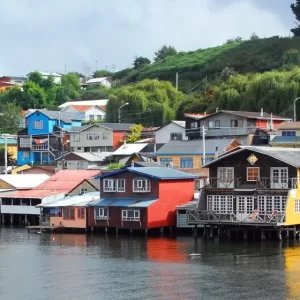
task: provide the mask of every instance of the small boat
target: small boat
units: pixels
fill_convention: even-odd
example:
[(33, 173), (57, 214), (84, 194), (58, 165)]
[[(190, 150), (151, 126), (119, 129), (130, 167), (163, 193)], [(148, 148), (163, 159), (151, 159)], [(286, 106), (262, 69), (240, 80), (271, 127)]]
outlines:
[(199, 253), (193, 253), (191, 254), (189, 255), (194, 257), (195, 256), (201, 256), (201, 254)]

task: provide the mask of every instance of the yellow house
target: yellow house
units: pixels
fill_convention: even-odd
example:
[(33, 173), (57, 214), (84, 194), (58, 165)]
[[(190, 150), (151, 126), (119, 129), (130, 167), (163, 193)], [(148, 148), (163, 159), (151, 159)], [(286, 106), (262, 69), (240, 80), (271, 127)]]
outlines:
[[(11, 155), (12, 159), (17, 159), (17, 137), (16, 139), (12, 138), (7, 138), (7, 149), (9, 154)], [(0, 145), (1, 147), (5, 147), (5, 138), (0, 137)]]
[(201, 168), (204, 163), (203, 154), (205, 150), (205, 163), (212, 161), (215, 157), (240, 145), (238, 141), (234, 139), (207, 139), (203, 144), (203, 140), (192, 140), (188, 141), (182, 140), (174, 140), (170, 141), (163, 146), (156, 152), (157, 158), (157, 162), (161, 164), (183, 169), (197, 169)]

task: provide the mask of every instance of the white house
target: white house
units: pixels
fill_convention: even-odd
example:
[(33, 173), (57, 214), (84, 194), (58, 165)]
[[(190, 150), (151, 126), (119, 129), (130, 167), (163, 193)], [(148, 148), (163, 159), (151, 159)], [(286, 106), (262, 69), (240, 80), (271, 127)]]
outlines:
[(93, 78), (86, 81), (85, 84), (91, 86), (99, 85), (103, 86), (107, 88), (111, 88), (112, 83), (111, 79), (110, 79), (107, 77), (100, 77), (98, 78)]
[[(61, 84), (61, 79), (63, 75), (59, 73), (53, 72), (39, 72), (42, 76), (44, 78), (48, 78), (50, 75), (54, 77), (54, 80), (55, 84)], [(28, 77), (30, 73), (26, 75)]]
[(179, 121), (173, 120), (168, 124), (162, 127), (155, 132), (155, 140), (157, 144), (164, 144), (170, 141), (171, 140), (188, 140), (188, 139), (185, 133), (185, 121)]
[(99, 100), (88, 100), (76, 101), (72, 101), (66, 102), (57, 107), (62, 110), (64, 108), (71, 105), (85, 105), (98, 106), (103, 107), (101, 106), (106, 106), (109, 100), (110, 99), (103, 99)]
[(66, 112), (79, 113), (80, 117), (81, 120), (85, 121), (104, 120), (106, 115), (105, 106), (99, 107), (101, 106), (93, 105), (69, 105), (69, 106), (62, 108), (61, 112), (62, 111)]

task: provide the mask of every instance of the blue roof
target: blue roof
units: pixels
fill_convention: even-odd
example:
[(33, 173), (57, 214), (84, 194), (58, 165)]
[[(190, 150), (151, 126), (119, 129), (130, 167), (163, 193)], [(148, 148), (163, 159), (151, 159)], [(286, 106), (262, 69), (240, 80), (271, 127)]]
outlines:
[[(7, 138), (7, 144), (10, 145), (17, 145), (17, 139), (9, 138)], [(3, 145), (5, 144), (5, 138), (0, 138), (0, 144)]]
[(164, 180), (185, 179), (194, 179), (199, 178), (199, 176), (176, 170), (172, 168), (166, 167), (160, 167), (162, 168), (156, 167), (129, 167), (114, 172), (108, 173), (95, 177), (95, 179), (108, 177), (121, 173), (129, 171), (130, 172), (148, 177)]
[(292, 144), (296, 143), (300, 143), (300, 137), (298, 136), (275, 136), (270, 142), (270, 144), (282, 144), (289, 143), (287, 144), (294, 143)]
[(96, 202), (90, 203), (89, 206), (97, 207), (101, 206), (102, 207), (138, 207), (142, 208), (143, 207), (147, 207), (158, 200), (159, 199), (153, 198), (149, 199), (129, 198), (103, 198)]

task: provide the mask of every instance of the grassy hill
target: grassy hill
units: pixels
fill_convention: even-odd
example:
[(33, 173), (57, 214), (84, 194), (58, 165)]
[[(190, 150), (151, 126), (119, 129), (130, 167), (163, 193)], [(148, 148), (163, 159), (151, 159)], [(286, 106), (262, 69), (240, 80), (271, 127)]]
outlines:
[(219, 78), (220, 73), (227, 67), (234, 68), (236, 72), (241, 74), (250, 73), (262, 73), (276, 69), (280, 69), (284, 64), (284, 56), (287, 51), (293, 49), (300, 49), (300, 38), (288, 38), (271, 37), (271, 38), (252, 40), (227, 44), (217, 47), (188, 52), (181, 52), (176, 55), (168, 57), (161, 61), (150, 64), (137, 70), (131, 69), (127, 69), (114, 73), (113, 79), (121, 84), (125, 84), (142, 80), (148, 78), (152, 79), (167, 80), (175, 84), (175, 73), (179, 72), (179, 89), (184, 92), (188, 91), (207, 76), (208, 82), (212, 83)]

